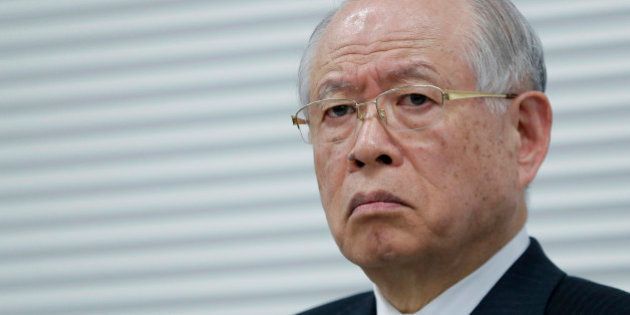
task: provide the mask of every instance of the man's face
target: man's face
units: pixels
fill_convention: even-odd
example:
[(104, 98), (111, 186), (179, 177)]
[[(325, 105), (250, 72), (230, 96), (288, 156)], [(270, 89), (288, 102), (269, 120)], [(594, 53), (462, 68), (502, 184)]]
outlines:
[[(444, 119), (426, 129), (410, 131), (391, 131), (375, 115), (375, 107), (371, 103), (366, 120), (360, 123), (355, 135), (340, 142), (314, 144), (315, 167), (322, 201), (331, 231), (343, 254), (350, 260), (363, 267), (376, 267), (393, 263), (416, 263), (420, 260), (454, 263), (475, 244), (492, 238), (492, 234), (507, 229), (522, 194), (518, 181), (516, 154), (519, 136), (511, 126), (508, 116), (490, 113), (481, 99), (446, 101)], [(314, 62), (311, 77), (311, 99), (337, 97), (352, 98), (361, 101), (370, 100), (384, 90), (403, 85), (430, 84), (446, 89), (475, 90), (475, 77), (465, 58), (464, 37), (471, 29), (469, 10), (464, 1), (411, 1), (407, 0), (373, 1), (353, 1), (336, 15), (321, 39)]]

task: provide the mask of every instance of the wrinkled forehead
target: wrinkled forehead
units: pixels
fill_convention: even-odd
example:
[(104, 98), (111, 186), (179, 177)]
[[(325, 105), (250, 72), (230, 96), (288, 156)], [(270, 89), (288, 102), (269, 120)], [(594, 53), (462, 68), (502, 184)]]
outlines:
[(397, 63), (409, 63), (409, 57), (418, 57), (412, 63), (422, 62), (436, 72), (444, 72), (444, 75), (450, 76), (451, 69), (441, 69), (440, 63), (462, 70), (460, 65), (455, 65), (460, 61), (458, 56), (463, 56), (463, 32), (469, 31), (470, 7), (466, 0), (357, 0), (346, 3), (332, 19), (321, 38), (315, 54), (311, 79), (311, 92), (315, 95), (321, 94), (318, 87), (322, 81), (329, 81), (329, 76), (344, 76), (362, 66), (373, 64), (380, 74), (386, 74), (384, 70), (407, 71), (407, 67), (397, 70)]

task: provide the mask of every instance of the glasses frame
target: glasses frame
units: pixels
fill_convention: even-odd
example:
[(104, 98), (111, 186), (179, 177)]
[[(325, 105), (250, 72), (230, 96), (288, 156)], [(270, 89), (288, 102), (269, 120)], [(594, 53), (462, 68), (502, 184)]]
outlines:
[(383, 95), (398, 90), (419, 87), (424, 87), (435, 88), (441, 92), (442, 97), (438, 105), (443, 106), (446, 101), (453, 100), (458, 100), (476, 98), (497, 98), (512, 99), (516, 98), (519, 94), (509, 93), (501, 94), (477, 91), (455, 90), (443, 89), (434, 85), (426, 84), (420, 84), (418, 85), (410, 85), (397, 87), (383, 91), (370, 100), (363, 102), (359, 102), (353, 99), (339, 98), (327, 98), (311, 102), (301, 107), (296, 111), (295, 115), (291, 115), (292, 124), (297, 127), (304, 142), (311, 143), (304, 136), (300, 127), (300, 125), (307, 125), (309, 121), (298, 117), (299, 112), (312, 105), (326, 101), (347, 101), (354, 104), (357, 114), (357, 118), (362, 121), (364, 120), (365, 116), (359, 108), (374, 102), (380, 119), (386, 119), (385, 109), (379, 108), (377, 100)]

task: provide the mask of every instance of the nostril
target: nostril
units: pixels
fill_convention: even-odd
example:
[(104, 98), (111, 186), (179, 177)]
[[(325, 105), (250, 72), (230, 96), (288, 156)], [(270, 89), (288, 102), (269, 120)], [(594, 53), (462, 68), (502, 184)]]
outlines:
[(348, 160), (355, 164), (358, 168), (363, 168), (361, 167), (365, 166), (365, 163), (358, 159), (356, 157), (354, 154), (350, 154), (348, 157)]
[(383, 154), (379, 156), (378, 156), (376, 160), (378, 162), (388, 165), (392, 164), (392, 158), (388, 155)]

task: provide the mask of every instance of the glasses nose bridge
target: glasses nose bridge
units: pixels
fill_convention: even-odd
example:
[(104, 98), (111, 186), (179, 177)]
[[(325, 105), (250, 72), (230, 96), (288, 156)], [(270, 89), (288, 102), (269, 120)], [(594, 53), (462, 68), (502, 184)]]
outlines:
[(378, 98), (376, 98), (371, 100), (359, 103), (359, 102), (356, 103), (357, 111), (357, 116), (360, 121), (365, 121), (365, 118), (367, 118), (369, 104), (374, 104), (379, 119), (384, 120), (385, 120), (386, 116), (385, 115), (385, 110), (379, 107), (378, 100)]

